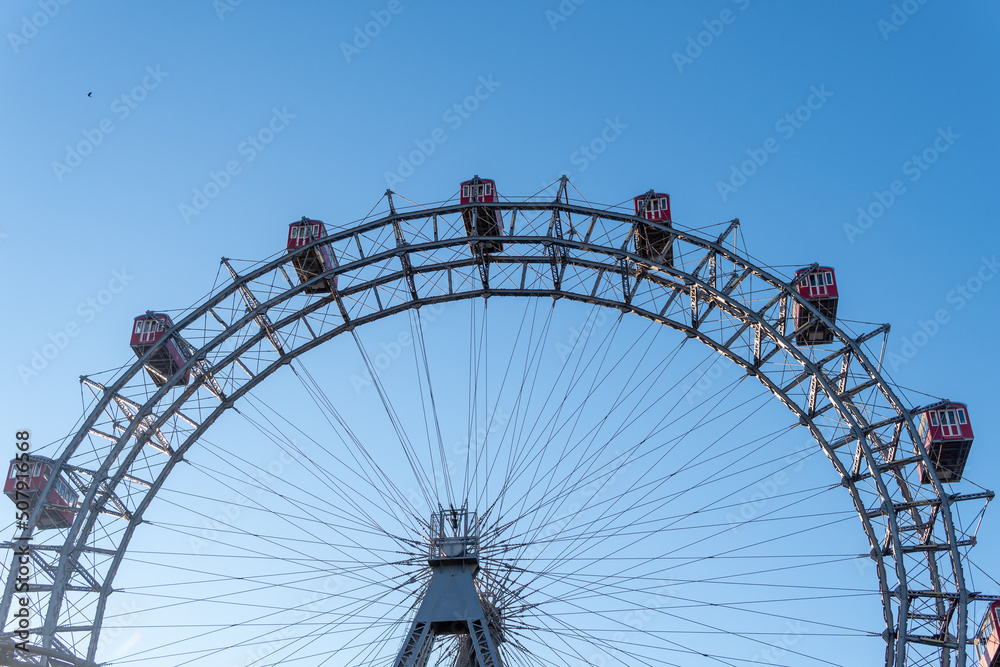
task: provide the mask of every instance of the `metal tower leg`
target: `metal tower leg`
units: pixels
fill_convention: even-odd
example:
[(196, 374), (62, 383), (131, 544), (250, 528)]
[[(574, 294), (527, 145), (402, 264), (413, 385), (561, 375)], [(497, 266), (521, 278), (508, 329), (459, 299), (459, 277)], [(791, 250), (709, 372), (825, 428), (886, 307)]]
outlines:
[(435, 637), (430, 631), (430, 624), (422, 622), (415, 621), (399, 655), (394, 663), (395, 667), (425, 667)]
[(432, 570), (432, 576), (416, 614), (414, 621), (393, 667), (425, 667), (435, 639), (440, 635), (464, 635), (455, 660), (456, 667), (503, 667), (497, 648), (499, 630), (494, 634), (475, 583), (475, 576), (479, 569), (477, 556), (478, 544), (474, 514), (463, 509), (444, 512), (432, 516), (432, 529), (431, 552), (428, 561)]

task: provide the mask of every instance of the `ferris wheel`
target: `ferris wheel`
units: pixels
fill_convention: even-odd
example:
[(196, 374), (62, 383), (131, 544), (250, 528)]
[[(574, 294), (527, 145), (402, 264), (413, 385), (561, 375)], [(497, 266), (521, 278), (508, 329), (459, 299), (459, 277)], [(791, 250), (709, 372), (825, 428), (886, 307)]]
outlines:
[(204, 302), (185, 310), (151, 310), (136, 317), (128, 343), (138, 358), (119, 370), (80, 379), (92, 405), (77, 430), (51, 452), (30, 459), (24, 524), (8, 526), (0, 663), (80, 667), (102, 665), (480, 665), (834, 665), (987, 665), (991, 627), (978, 621), (994, 599), (970, 588), (967, 562), (990, 492), (962, 479), (973, 436), (969, 406), (944, 399), (909, 405), (880, 369), (878, 349), (890, 327), (851, 323), (833, 268), (812, 263), (784, 277), (740, 251), (738, 220), (694, 231), (671, 220), (669, 195), (651, 190), (634, 198), (629, 209), (595, 206), (575, 196), (564, 177), (554, 198), (504, 199), (493, 181), (476, 177), (460, 185), (457, 201), (404, 206), (387, 190), (385, 212), (342, 227), (305, 218), (288, 226), (282, 251), (266, 261), (222, 260), (218, 282)]

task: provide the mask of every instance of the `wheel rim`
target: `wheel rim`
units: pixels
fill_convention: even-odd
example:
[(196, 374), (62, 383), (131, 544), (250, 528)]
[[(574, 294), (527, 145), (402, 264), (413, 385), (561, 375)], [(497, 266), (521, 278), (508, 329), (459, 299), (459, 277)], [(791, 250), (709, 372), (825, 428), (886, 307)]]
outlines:
[[(731, 360), (786, 405), (827, 455), (848, 490), (871, 547), (885, 623), (886, 664), (964, 664), (968, 598), (961, 566), (962, 550), (972, 544), (966, 530), (953, 524), (950, 497), (935, 477), (930, 486), (916, 483), (918, 463), (927, 461), (918, 447), (911, 414), (861, 349), (868, 335), (853, 338), (834, 326), (836, 344), (826, 352), (793, 346), (788, 316), (797, 296), (788, 284), (734, 252), (725, 242), (730, 229), (715, 241), (676, 229), (674, 268), (638, 256), (627, 246), (636, 218), (569, 202), (563, 189), (560, 201), (490, 204), (515, 226), (503, 255), (484, 257), (469, 252), (459, 205), (400, 212), (332, 234), (328, 239), (340, 265), (312, 282), (337, 278), (338, 296), (305, 295), (286, 256), (248, 267), (229, 267), (233, 281), (179, 320), (175, 331), (191, 343), (196, 383), (150, 389), (140, 360), (109, 383), (86, 380), (97, 396), (95, 409), (65, 447), (58, 463), (86, 492), (84, 508), (62, 543), (35, 552), (50, 569), (52, 592), (39, 601), (41, 648), (78, 661), (96, 659), (102, 621), (117, 570), (147, 507), (186, 452), (221, 415), (266, 378), (302, 354), (365, 325), (405, 311), (462, 300), (509, 296), (584, 302), (639, 316), (677, 330)], [(11, 614), (13, 577), (8, 576), (3, 615)], [(154, 475), (132, 474), (142, 468)]]

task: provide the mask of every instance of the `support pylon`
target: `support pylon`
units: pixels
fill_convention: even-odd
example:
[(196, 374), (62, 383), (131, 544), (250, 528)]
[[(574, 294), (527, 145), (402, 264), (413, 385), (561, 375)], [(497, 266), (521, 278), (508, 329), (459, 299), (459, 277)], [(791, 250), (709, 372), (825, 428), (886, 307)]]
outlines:
[(432, 514), (430, 549), (428, 562), (432, 570), (432, 576), (410, 629), (393, 667), (425, 667), (435, 639), (440, 635), (463, 635), (456, 658), (455, 667), (503, 667), (496, 647), (501, 639), (497, 621), (491, 624), (474, 579), (478, 571), (478, 525), (475, 513), (464, 509), (449, 509)]

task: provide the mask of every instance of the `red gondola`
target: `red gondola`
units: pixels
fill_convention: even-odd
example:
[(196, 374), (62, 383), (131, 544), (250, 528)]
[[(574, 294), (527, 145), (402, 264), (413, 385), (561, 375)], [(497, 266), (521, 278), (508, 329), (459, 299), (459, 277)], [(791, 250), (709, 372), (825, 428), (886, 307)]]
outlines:
[[(3, 492), (17, 505), (19, 510), (30, 513), (37, 505), (40, 495), (52, 473), (54, 466), (52, 460), (32, 455), (26, 464), (16, 459), (12, 459)], [(71, 526), (74, 518), (78, 495), (61, 476), (56, 480), (48, 497), (48, 507), (43, 510), (36, 525), (36, 529), (67, 528)], [(65, 511), (57, 508), (71, 508)]]
[[(971, 449), (973, 434), (967, 406), (962, 403), (950, 403), (942, 407), (922, 412), (919, 417), (918, 430), (922, 444), (929, 456), (941, 483), (951, 483), (960, 481)], [(930, 477), (921, 464), (920, 471), (921, 483), (930, 483)]]
[[(334, 267), (333, 257), (330, 247), (326, 244), (318, 244), (306, 253), (293, 255), (292, 262), (300, 282), (305, 283)], [(300, 221), (290, 223), (287, 241), (287, 253), (295, 253), (301, 248), (327, 235), (323, 221), (309, 219), (304, 216)], [(337, 288), (336, 277), (331, 280), (321, 280), (303, 289), (307, 293), (331, 293)]]
[[(668, 266), (673, 266), (672, 234), (651, 225), (639, 223), (636, 229), (636, 253), (645, 258), (654, 261), (662, 257), (661, 261)], [(634, 198), (635, 215), (670, 227), (671, 220), (670, 203), (670, 195), (663, 193), (647, 193)]]
[(974, 642), (977, 660), (977, 667), (1000, 667), (1000, 615), (1000, 601), (993, 601), (988, 608)]
[[(161, 313), (154, 313), (135, 317), (130, 344), (137, 357), (141, 357), (164, 337), (166, 329), (174, 325), (168, 315)], [(156, 386), (162, 386), (188, 361), (176, 342), (171, 336), (146, 362), (146, 369)], [(190, 370), (180, 378), (179, 384), (186, 385), (190, 378)]]
[[(462, 215), (466, 231), (468, 236), (503, 237), (503, 222), (501, 212), (497, 209), (475, 207), (462, 210)], [(478, 202), (495, 202), (499, 201), (494, 181), (489, 179), (481, 179), (477, 174), (472, 180), (461, 183), (460, 198), (460, 204), (468, 204)], [(503, 242), (499, 241), (482, 241), (472, 244), (474, 250), (478, 249), (484, 254), (498, 253), (503, 251)]]
[[(834, 270), (830, 267), (819, 267), (814, 269), (806, 268), (796, 271), (796, 286), (800, 295), (806, 299), (826, 317), (832, 324), (836, 322), (838, 291)], [(808, 311), (796, 302), (793, 316), (796, 332), (796, 344), (801, 345), (827, 344), (833, 342), (834, 335), (832, 330), (819, 321), (814, 319)]]

